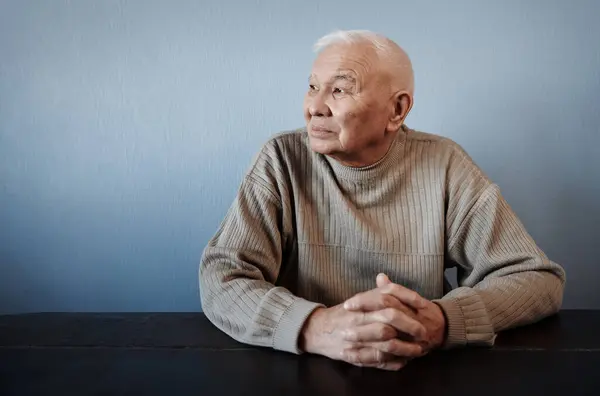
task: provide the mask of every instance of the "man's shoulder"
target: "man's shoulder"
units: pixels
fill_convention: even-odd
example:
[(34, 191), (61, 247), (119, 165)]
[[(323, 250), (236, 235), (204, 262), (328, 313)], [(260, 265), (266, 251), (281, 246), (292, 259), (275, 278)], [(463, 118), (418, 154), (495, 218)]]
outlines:
[(428, 146), (435, 150), (445, 151), (451, 153), (455, 151), (464, 152), (464, 149), (456, 142), (449, 137), (408, 128), (407, 141), (412, 143), (416, 146), (423, 144)]
[(435, 162), (446, 169), (449, 177), (464, 180), (465, 174), (478, 180), (484, 181), (485, 186), (491, 182), (483, 170), (478, 166), (470, 155), (460, 144), (448, 137), (410, 129), (407, 134), (407, 142), (412, 142), (410, 151), (414, 151), (415, 155), (422, 155), (431, 158), (436, 158)]
[(300, 128), (282, 131), (273, 134), (264, 141), (258, 155), (266, 155), (275, 159), (283, 160), (286, 158), (297, 156), (309, 148), (308, 143), (308, 136), (305, 127)]
[(289, 172), (290, 165), (308, 157), (306, 154), (309, 150), (308, 139), (306, 128), (298, 128), (296, 129), (286, 130), (275, 133), (266, 139), (258, 151), (255, 155), (250, 168), (250, 173), (268, 174), (277, 173), (280, 177), (282, 172)]
[(263, 146), (276, 145), (281, 147), (285, 147), (287, 146), (305, 142), (307, 138), (307, 132), (305, 127), (302, 127), (294, 129), (286, 130), (275, 133), (268, 138)]
[(450, 166), (456, 163), (469, 164), (473, 166), (477, 166), (468, 152), (464, 149), (462, 145), (448, 137), (436, 134), (421, 131), (407, 128), (406, 140), (408, 144), (408, 150), (417, 152), (427, 156), (438, 158), (437, 162), (446, 166)]

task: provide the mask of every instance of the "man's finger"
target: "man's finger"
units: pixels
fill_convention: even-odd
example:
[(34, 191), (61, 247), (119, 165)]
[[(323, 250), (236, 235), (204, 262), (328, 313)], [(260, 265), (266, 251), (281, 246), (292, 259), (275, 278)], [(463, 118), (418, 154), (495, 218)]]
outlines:
[(409, 361), (402, 359), (398, 359), (400, 360), (395, 360), (378, 364), (376, 367), (383, 370), (392, 371), (397, 371), (405, 367), (408, 362)]
[(394, 356), (409, 358), (415, 358), (423, 356), (424, 352), (422, 346), (418, 344), (411, 342), (404, 341), (397, 339), (391, 339), (391, 340), (379, 342), (370, 343), (369, 345), (387, 354), (396, 355)]
[(376, 366), (380, 364), (391, 360), (392, 356), (386, 354), (378, 349), (370, 347), (362, 347), (360, 348), (347, 348), (342, 351), (342, 359), (347, 362), (359, 366)]
[(392, 283), (388, 276), (385, 274), (381, 273), (377, 275), (376, 279), (376, 283), (377, 287), (382, 287), (388, 284)]
[(394, 371), (400, 370), (402, 368), (407, 364), (408, 360), (403, 358), (399, 358), (393, 355), (381, 352), (380, 350), (370, 347), (365, 347), (361, 348), (353, 348), (345, 349), (342, 356), (343, 360), (356, 366), (361, 367), (373, 367), (385, 370)]
[(386, 293), (382, 293), (382, 289), (378, 288), (357, 294), (349, 299), (344, 304), (344, 309), (351, 311), (373, 311), (388, 308), (394, 308), (401, 311), (410, 316), (416, 316), (416, 312), (411, 307), (404, 304), (393, 295)]
[(378, 323), (376, 322), (387, 324), (393, 327), (400, 332), (413, 336), (417, 340), (422, 340), (426, 338), (426, 329), (421, 323), (407, 315), (403, 312), (393, 308), (387, 308), (382, 310), (367, 312), (364, 313), (363, 318), (363, 325), (370, 323)]
[(343, 336), (346, 341), (355, 342), (366, 342), (385, 341), (393, 339), (398, 336), (397, 330), (392, 326), (382, 323), (370, 323), (370, 324), (354, 327), (346, 330)]
[(416, 292), (412, 290), (395, 283), (390, 283), (381, 288), (381, 293), (386, 294), (392, 295), (405, 304), (406, 304), (413, 308), (417, 309), (421, 309), (427, 307), (427, 300), (421, 296)]

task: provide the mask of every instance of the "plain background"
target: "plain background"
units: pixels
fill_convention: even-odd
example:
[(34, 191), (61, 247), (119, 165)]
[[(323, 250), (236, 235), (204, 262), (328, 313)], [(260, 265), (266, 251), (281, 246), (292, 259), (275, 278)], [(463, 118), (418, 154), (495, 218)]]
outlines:
[(303, 126), (301, 106), (313, 57), (311, 46), (317, 38), (335, 29), (370, 29), (389, 36), (405, 48), (413, 60), (416, 77), (415, 107), (406, 122), (410, 127), (450, 137), (463, 146), (496, 183), (542, 249), (568, 271), (565, 308), (600, 308), (600, 244), (598, 229), (600, 218), (600, 1), (375, 1), (134, 1), (0, 0), (0, 313), (43, 311), (199, 311), (197, 271), (202, 250), (222, 219), (253, 156), (273, 133)]

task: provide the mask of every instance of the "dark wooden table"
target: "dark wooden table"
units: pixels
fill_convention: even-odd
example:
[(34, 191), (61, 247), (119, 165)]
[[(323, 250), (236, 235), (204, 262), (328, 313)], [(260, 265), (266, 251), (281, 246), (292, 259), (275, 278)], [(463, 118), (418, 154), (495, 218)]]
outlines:
[(0, 316), (0, 395), (106, 395), (119, 394), (154, 395), (312, 395), (504, 395), (600, 395), (600, 311), (565, 311), (531, 326), (501, 333), (493, 349), (468, 349), (438, 352), (412, 362), (400, 372), (385, 372), (374, 369), (359, 368), (316, 356), (298, 356), (262, 348), (251, 347), (235, 342), (217, 329), (201, 314), (33, 314)]

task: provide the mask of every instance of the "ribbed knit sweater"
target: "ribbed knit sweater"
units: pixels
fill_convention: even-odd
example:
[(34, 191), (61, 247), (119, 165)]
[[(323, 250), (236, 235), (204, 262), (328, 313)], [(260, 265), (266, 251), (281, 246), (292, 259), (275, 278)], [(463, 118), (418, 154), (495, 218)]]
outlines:
[[(199, 273), (202, 309), (213, 324), (238, 341), (298, 353), (298, 336), (307, 317), (316, 307), (337, 305), (358, 293), (375, 288), (376, 274), (385, 273), (394, 282), (414, 290), (440, 305), (447, 319), (447, 347), (470, 345), (492, 346), (498, 331), (534, 322), (558, 311), (562, 303), (565, 273), (559, 265), (549, 260), (537, 246), (502, 196), (497, 185), (488, 178), (459, 145), (447, 138), (415, 131), (403, 125), (384, 158), (374, 164), (360, 168), (347, 167), (334, 159), (311, 150), (305, 129), (278, 134), (266, 142), (245, 175), (234, 201), (218, 230), (203, 252)], [(451, 291), (444, 272), (449, 267), (457, 267), (458, 287)]]

